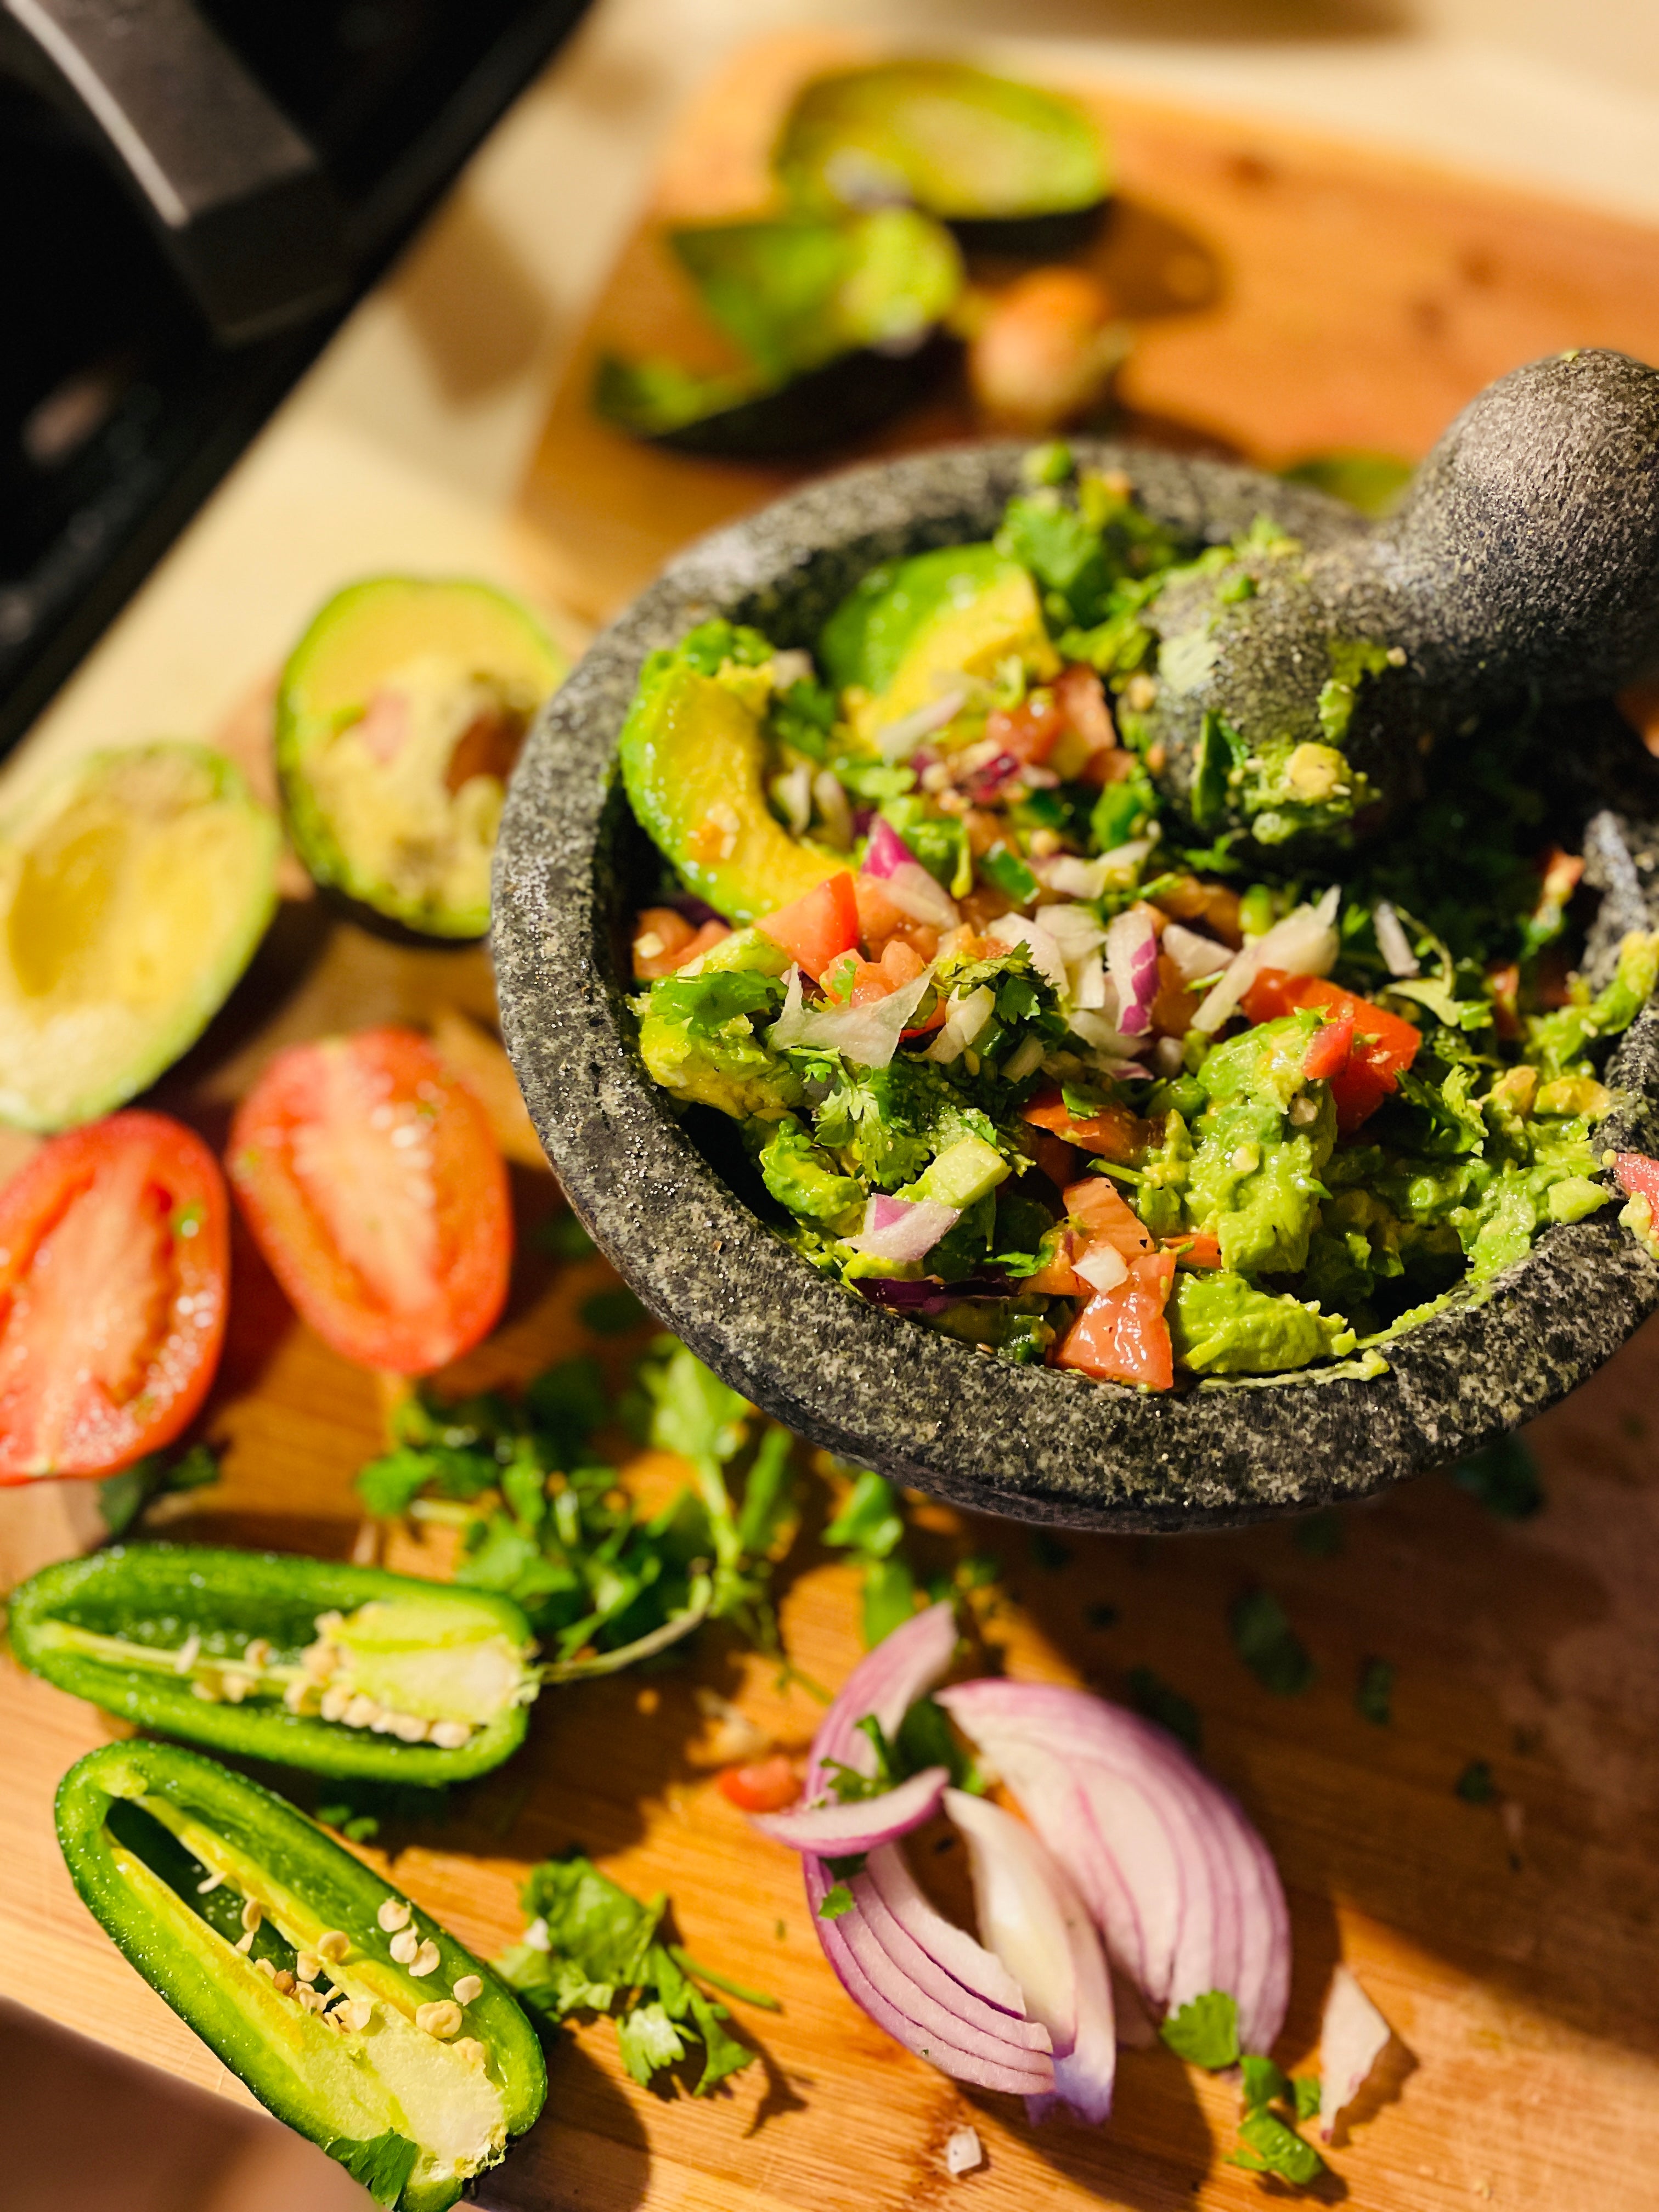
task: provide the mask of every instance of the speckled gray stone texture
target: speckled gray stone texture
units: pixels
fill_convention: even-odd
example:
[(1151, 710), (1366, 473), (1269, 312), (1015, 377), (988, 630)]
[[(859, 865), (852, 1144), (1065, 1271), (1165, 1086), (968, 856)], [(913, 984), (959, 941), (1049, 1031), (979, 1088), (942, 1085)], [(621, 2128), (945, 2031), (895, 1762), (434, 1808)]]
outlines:
[[(1218, 712), (1252, 744), (1322, 738), (1317, 705), (1334, 640), (1376, 641), (1405, 657), (1361, 686), (1342, 749), (1376, 792), (1369, 827), (1418, 798), (1430, 754), (1464, 742), (1471, 719), (1531, 691), (1544, 701), (1584, 700), (1610, 692), (1659, 665), (1659, 372), (1615, 352), (1586, 349), (1529, 364), (1492, 385), (1455, 420), (1423, 465), (1395, 518), (1310, 547), (1310, 558), (1255, 562), (1256, 596), (1233, 605), (1217, 597), (1223, 579), (1197, 578), (1163, 593), (1146, 617), (1159, 636), (1202, 639), (1211, 663), (1201, 679), (1180, 687), (1162, 677), (1147, 732), (1164, 744), (1163, 787), (1179, 805), (1188, 803), (1206, 713)], [(1248, 830), (1246, 816), (1231, 807), (1210, 827)], [(1315, 837), (1297, 839), (1297, 857), (1317, 849)]]
[[(1479, 1306), (1436, 1317), (1391, 1348), (1386, 1376), (1155, 1395), (1004, 1363), (863, 1303), (808, 1267), (728, 1187), (642, 1071), (627, 1008), (629, 925), (649, 860), (615, 774), (615, 743), (645, 654), (715, 611), (761, 623), (782, 644), (807, 644), (848, 587), (876, 561), (988, 534), (1018, 480), (1020, 447), (997, 446), (917, 457), (830, 479), (692, 547), (594, 645), (538, 722), (514, 775), (497, 853), (493, 941), (506, 1042), (535, 1123), (576, 1211), (647, 1305), (727, 1380), (799, 1432), (850, 1460), (946, 1498), (1031, 1521), (1153, 1531), (1235, 1522), (1358, 1496), (1461, 1454), (1537, 1413), (1594, 1372), (1659, 1301), (1659, 1269), (1612, 1217), (1551, 1230)], [(1316, 549), (1349, 540), (1358, 526), (1345, 508), (1243, 470), (1109, 447), (1089, 447), (1089, 463), (1124, 470), (1149, 511), (1217, 543), (1266, 511)], [(1611, 1072), (1632, 1099), (1608, 1141), (1659, 1149), (1659, 1022), (1649, 1009), (1623, 1043)], [(1595, 823), (1593, 867), (1618, 900), (1641, 899), (1644, 866), (1616, 813)]]

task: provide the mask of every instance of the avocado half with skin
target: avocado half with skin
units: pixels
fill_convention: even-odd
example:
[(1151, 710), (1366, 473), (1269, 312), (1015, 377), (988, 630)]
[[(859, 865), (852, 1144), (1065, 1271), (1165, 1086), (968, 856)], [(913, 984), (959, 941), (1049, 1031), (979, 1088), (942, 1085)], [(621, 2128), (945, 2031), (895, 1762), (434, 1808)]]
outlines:
[(796, 204), (817, 209), (908, 204), (952, 226), (966, 244), (992, 251), (1053, 257), (1084, 243), (1112, 188), (1109, 153), (1100, 129), (1081, 106), (1042, 88), (947, 59), (915, 57), (823, 76), (805, 86), (787, 118), (774, 152), (774, 170)]
[(228, 758), (195, 743), (167, 742), (87, 755), (49, 780), (0, 830), (0, 1119), (44, 1133), (95, 1120), (145, 1089), (193, 1043), (246, 969), (275, 912), (280, 826)]
[(507, 781), (530, 720), (567, 673), (568, 660), (532, 611), (507, 592), (477, 581), (389, 576), (361, 581), (336, 594), (316, 617), (286, 663), (276, 700), (276, 757), (288, 826), (298, 856), (319, 887), (346, 902), (361, 920), (422, 939), (461, 942), (479, 939), (489, 929), (490, 863)]
[(945, 351), (938, 332), (960, 296), (964, 278), (960, 253), (947, 229), (914, 209), (890, 207), (860, 214), (800, 215), (673, 228), (666, 240), (708, 317), (742, 357), (741, 367), (707, 373), (662, 357), (601, 360), (592, 398), (600, 416), (635, 436), (684, 452), (764, 459), (819, 447), (860, 434), (920, 395), (938, 372)]

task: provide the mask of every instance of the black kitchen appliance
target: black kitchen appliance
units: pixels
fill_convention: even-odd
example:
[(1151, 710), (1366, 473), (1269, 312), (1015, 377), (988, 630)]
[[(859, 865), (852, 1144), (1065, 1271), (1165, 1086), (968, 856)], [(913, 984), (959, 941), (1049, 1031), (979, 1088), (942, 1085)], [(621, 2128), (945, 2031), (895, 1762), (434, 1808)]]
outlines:
[(0, 750), (15, 741), (429, 208), (476, 144), (582, 12), (579, 0), (0, 0)]

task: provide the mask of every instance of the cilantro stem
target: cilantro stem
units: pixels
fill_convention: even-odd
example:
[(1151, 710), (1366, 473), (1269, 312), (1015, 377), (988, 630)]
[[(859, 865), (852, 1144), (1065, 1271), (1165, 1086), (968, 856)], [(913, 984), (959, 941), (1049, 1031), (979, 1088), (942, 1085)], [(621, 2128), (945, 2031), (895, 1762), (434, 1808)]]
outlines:
[(708, 1577), (701, 1576), (692, 1583), (690, 1603), (655, 1630), (629, 1644), (586, 1658), (546, 1663), (538, 1670), (543, 1683), (563, 1682), (611, 1674), (666, 1648), (685, 1637), (708, 1616), (714, 1589)]
[(738, 2001), (773, 2012), (782, 2011), (781, 2001), (768, 1994), (756, 1990), (699, 1965), (681, 1946), (667, 1945), (670, 1955), (685, 1973), (702, 1981)]

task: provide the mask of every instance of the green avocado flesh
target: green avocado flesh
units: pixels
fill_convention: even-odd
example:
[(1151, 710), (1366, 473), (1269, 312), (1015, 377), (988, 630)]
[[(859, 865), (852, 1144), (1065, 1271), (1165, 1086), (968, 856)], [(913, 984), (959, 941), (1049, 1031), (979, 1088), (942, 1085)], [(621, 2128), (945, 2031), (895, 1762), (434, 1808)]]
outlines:
[(720, 371), (699, 370), (660, 358), (602, 362), (594, 399), (599, 414), (636, 435), (662, 438), (749, 406), (865, 349), (897, 356), (914, 352), (955, 304), (963, 283), (960, 253), (947, 231), (912, 209), (884, 208), (867, 214), (829, 218), (804, 215), (672, 229), (667, 240), (710, 319), (741, 356), (742, 366)]
[(520, 1745), (538, 1678), (527, 1662), (530, 1627), (516, 1606), (492, 1594), (437, 1585), (385, 1571), (301, 1558), (162, 1544), (112, 1547), (46, 1568), (10, 1593), (8, 1634), (19, 1662), (63, 1688), (143, 1728), (226, 1753), (328, 1774), (434, 1786), (464, 1780), (498, 1765)]
[[(1424, 805), (1313, 873), (1276, 851), (1299, 828), (1353, 812), (1364, 786), (1341, 751), (1367, 690), (1399, 664), (1385, 639), (1334, 635), (1307, 674), (1304, 730), (1262, 742), (1209, 714), (1189, 804), (1165, 787), (1148, 695), (1201, 679), (1213, 659), (1210, 617), (1244, 625), (1268, 562), (1296, 558), (1295, 542), (1260, 520), (1226, 544), (1200, 548), (1138, 507), (1122, 477), (1092, 475), (1057, 445), (1030, 453), (994, 538), (872, 565), (805, 639), (709, 618), (647, 661), (620, 746), (633, 811), (681, 882), (739, 924), (791, 904), (837, 868), (856, 874), (856, 914), (825, 897), (779, 932), (817, 953), (806, 975), (762, 927), (745, 927), (649, 983), (633, 1001), (643, 1065), (675, 1108), (717, 1110), (741, 1126), (725, 1150), (750, 1200), (811, 1267), (868, 1303), (1022, 1364), (1048, 1360), (1120, 1386), (1226, 1389), (1304, 1375), (1382, 1372), (1385, 1346), (1453, 1300), (1477, 1299), (1543, 1237), (1614, 1206), (1601, 1126), (1617, 1102), (1613, 1042), (1644, 1012), (1659, 978), (1659, 931), (1629, 931), (1598, 990), (1582, 972), (1593, 904), (1571, 851), (1583, 811), (1563, 729), (1494, 714), (1454, 757), (1436, 757)], [(1645, 1238), (1647, 1212), (1627, 1207), (1620, 1222)], [(647, 973), (666, 948), (638, 938)]]
[(488, 930), (490, 865), (508, 775), (529, 721), (568, 672), (568, 660), (527, 606), (482, 582), (391, 576), (361, 582), (335, 595), (315, 617), (285, 665), (276, 702), (276, 758), (288, 822), (298, 855), (315, 881), (402, 928), (438, 939), (475, 939)]
[(1105, 198), (1111, 182), (1102, 134), (1080, 108), (1048, 92), (955, 62), (916, 58), (887, 63), (819, 78), (805, 87), (791, 112), (775, 150), (774, 166), (786, 187), (805, 205), (867, 205), (905, 200), (946, 220), (996, 219), (1068, 212), (1092, 207)]
[[(56, 1801), (59, 1842), (79, 1894), (130, 1962), (273, 2113), (354, 2172), (380, 2203), (410, 2212), (444, 2212), (535, 2118), (545, 2097), (545, 2069), (534, 2032), (508, 1991), (454, 1939), (280, 1798), (196, 1753), (139, 1741), (88, 1753), (65, 1776)], [(416, 1975), (391, 1948), (407, 1930), (436, 1955), (435, 1969)], [(419, 2008), (448, 2000), (460, 2016), (421, 2022)], [(471, 1976), (482, 1987), (463, 2002), (451, 1993)], [(343, 2005), (343, 2021), (324, 2017)]]
[(279, 826), (226, 757), (191, 743), (167, 743), (94, 754), (64, 769), (0, 829), (0, 908), (5, 927), (0, 967), (0, 1118), (30, 1129), (51, 1132), (97, 1118), (145, 1089), (195, 1041), (246, 968), (275, 911)]

